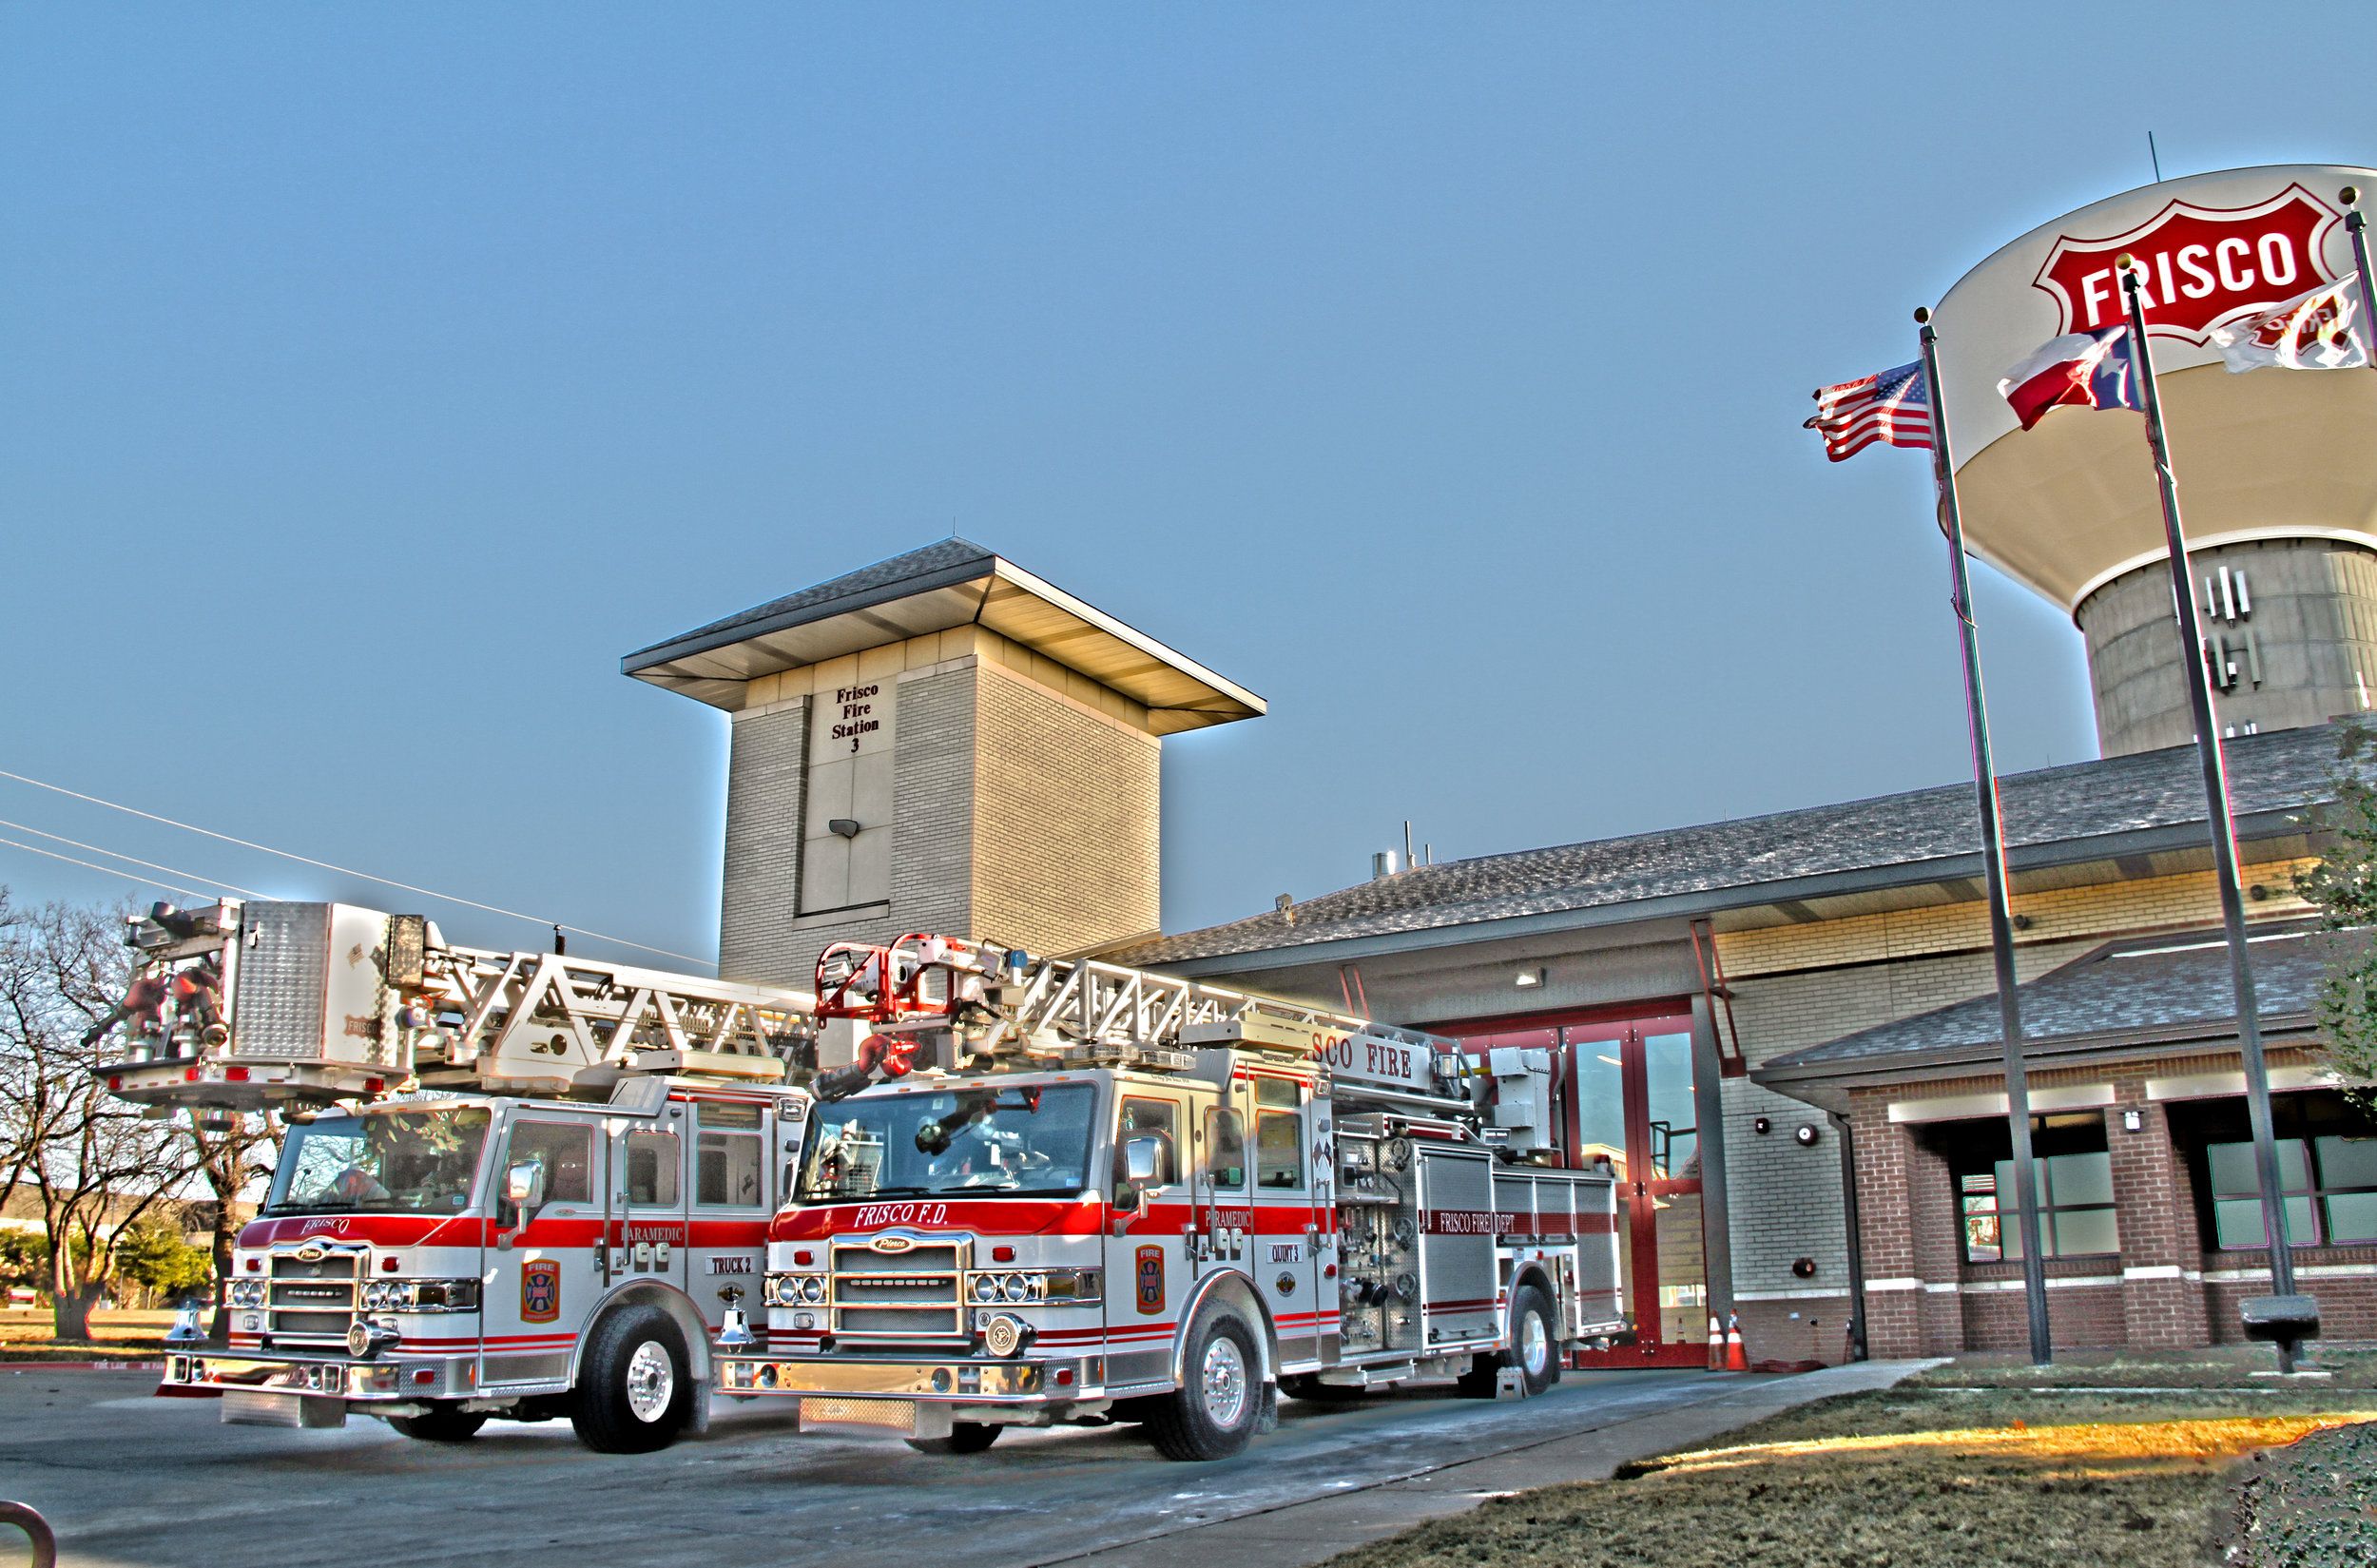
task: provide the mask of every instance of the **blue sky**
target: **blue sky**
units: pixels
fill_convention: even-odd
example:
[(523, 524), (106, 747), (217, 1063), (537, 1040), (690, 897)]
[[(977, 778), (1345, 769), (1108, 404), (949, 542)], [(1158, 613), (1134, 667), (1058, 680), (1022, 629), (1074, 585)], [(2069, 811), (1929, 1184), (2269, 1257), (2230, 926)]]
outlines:
[[(2068, 208), (2146, 181), (2150, 127), (2171, 175), (2261, 162), (2377, 160), (2377, 112), (2356, 80), (2377, 33), (2365, 12), (2166, 6), (1937, 8), (1462, 6), (12, 6), (0, 24), (0, 767), (324, 860), (692, 955), (714, 952), (725, 719), (616, 673), (622, 652), (957, 530), (1264, 694), (1269, 718), (1167, 743), (1166, 923), (1179, 930), (1357, 881), (1408, 817), (1443, 860), (1952, 782), (1966, 768), (1951, 620), (1923, 455), (1879, 449), (1832, 468), (1800, 426), (1810, 388), (1912, 358), (1910, 314), (1997, 245)], [(2094, 755), (2082, 655), (2066, 616), (1985, 571), (1979, 598), (2001, 759), (2012, 769)], [(284, 897), (421, 901), (0, 781), (0, 818)], [(145, 896), (129, 884), (0, 846), (0, 876), (20, 899)], [(531, 943), (535, 927), (430, 905), (456, 939)]]

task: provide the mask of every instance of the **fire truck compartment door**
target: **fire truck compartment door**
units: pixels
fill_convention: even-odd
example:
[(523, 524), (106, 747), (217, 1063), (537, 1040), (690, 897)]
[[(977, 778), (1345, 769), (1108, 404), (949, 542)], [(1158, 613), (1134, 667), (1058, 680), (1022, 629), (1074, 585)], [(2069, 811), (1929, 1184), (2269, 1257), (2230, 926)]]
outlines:
[[(1286, 1077), (1256, 1076), (1251, 1082), (1249, 1155), (1252, 1163), (1251, 1228), (1244, 1265), (1272, 1316), (1279, 1342), (1278, 1358), (1282, 1369), (1306, 1370), (1320, 1364), (1324, 1311), (1317, 1288), (1315, 1181), (1326, 1179), (1328, 1161), (1314, 1158), (1314, 1116), (1307, 1085)], [(1327, 1326), (1334, 1328), (1336, 1318), (1333, 1302), (1324, 1315)]]
[(1499, 1326), (1496, 1213), (1494, 1209), (1491, 1156), (1483, 1151), (1429, 1146), (1415, 1139), (1415, 1163), (1420, 1177), (1420, 1285), (1426, 1347), (1436, 1351), (1451, 1350), (1469, 1341), (1492, 1340)]
[(598, 1249), (604, 1218), (604, 1131), (600, 1117), (542, 1107), (524, 1107), (508, 1113), (503, 1155), (492, 1168), (498, 1184), (516, 1167), (532, 1166), (542, 1171), (541, 1200), (531, 1210), (513, 1207), (500, 1191), (490, 1196), (496, 1235), (510, 1234), (511, 1246), (487, 1248), (482, 1254), (487, 1271), (479, 1311), (486, 1353), (479, 1382), (487, 1388), (566, 1380), (578, 1329), (603, 1291)]
[(1105, 1240), (1107, 1275), (1105, 1308), (1109, 1351), (1106, 1377), (1110, 1388), (1162, 1382), (1169, 1379), (1173, 1332), (1180, 1306), (1194, 1287), (1195, 1265), (1189, 1260), (1183, 1231), (1194, 1223), (1195, 1206), (1188, 1164), (1189, 1096), (1124, 1085), (1118, 1094), (1111, 1179), (1122, 1190), (1120, 1149), (1133, 1137), (1155, 1139), (1162, 1152), (1157, 1182), (1143, 1188), (1138, 1211), (1123, 1215)]
[(743, 1293), (737, 1303), (750, 1322), (763, 1326), (768, 1319), (762, 1292), (770, 1206), (768, 1149), (774, 1136), (769, 1109), (750, 1099), (697, 1099), (692, 1106), (689, 1238), (686, 1264), (689, 1291), (715, 1338), (729, 1303), (720, 1292), (737, 1288)]

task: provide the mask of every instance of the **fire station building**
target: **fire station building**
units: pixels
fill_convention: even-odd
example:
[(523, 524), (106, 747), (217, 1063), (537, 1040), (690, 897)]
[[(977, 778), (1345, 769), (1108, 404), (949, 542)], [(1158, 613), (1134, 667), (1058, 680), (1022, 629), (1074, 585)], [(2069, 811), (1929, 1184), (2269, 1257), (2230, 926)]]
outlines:
[[(721, 958), (725, 978), (801, 985), (825, 944), (933, 930), (1205, 978), (1463, 1038), (1553, 1052), (1562, 1146), (1622, 1177), (1625, 1285), (1636, 1343), (1607, 1353), (1618, 1365), (1702, 1364), (1710, 1320), (1737, 1312), (1753, 1360), (1788, 1363), (2018, 1347), (2025, 1341), (1999, 1028), (1972, 783), (1722, 823), (1379, 872), (1355, 885), (1199, 932), (1158, 931), (1159, 751), (1166, 736), (1264, 714), (1262, 698), (981, 547), (955, 538), (740, 612), (628, 657), (624, 670), (732, 716)], [(2204, 582), (2202, 626), (2178, 628), (2137, 416), (2067, 409), (2019, 432), (1993, 385), (2003, 367), (2073, 325), (2097, 253), (2229, 227), (2271, 276), (2237, 274), (2229, 311), (2258, 308), (2269, 282), (2340, 277), (2349, 262), (2332, 190), (2370, 172), (2320, 166), (2229, 171), (2134, 190), (2040, 227), (1982, 262), (1940, 305), (1943, 398), (1973, 550), (2070, 611), (2089, 652), (2102, 758), (2001, 781), (2053, 1332), (2061, 1345), (2183, 1345), (2238, 1340), (2237, 1298), (2266, 1291), (2270, 1271), (2246, 1125), (2237, 1035), (2184, 662), (2200, 656), (2217, 686), (2298, 1280), (2320, 1298), (2329, 1339), (2377, 1340), (2377, 1126), (2312, 1066), (2314, 992), (2343, 940), (2315, 931), (2293, 880), (2317, 860), (2339, 720), (2366, 712), (2377, 662), (2377, 375), (2229, 374), (2199, 332), (2155, 333), (2161, 391), (2188, 493), (2191, 571)]]

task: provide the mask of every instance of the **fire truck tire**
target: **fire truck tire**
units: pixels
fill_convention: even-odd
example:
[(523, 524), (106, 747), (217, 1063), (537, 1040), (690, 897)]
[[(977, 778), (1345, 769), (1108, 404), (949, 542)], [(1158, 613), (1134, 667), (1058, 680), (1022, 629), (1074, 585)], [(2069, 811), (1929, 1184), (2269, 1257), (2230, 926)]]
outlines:
[(942, 1455), (968, 1455), (987, 1451), (997, 1439), (1003, 1427), (995, 1423), (953, 1423), (950, 1436), (942, 1439), (906, 1439), (909, 1447), (924, 1453)]
[(452, 1407), (435, 1407), (416, 1417), (390, 1417), (388, 1424), (400, 1434), (417, 1441), (443, 1442), (458, 1442), (473, 1438), (490, 1418), (483, 1412), (467, 1412)]
[(570, 1419), (580, 1441), (591, 1450), (604, 1453), (643, 1453), (667, 1447), (688, 1423), (694, 1390), (683, 1334), (669, 1315), (652, 1305), (630, 1305), (607, 1315), (595, 1327), (585, 1355)]
[(1515, 1366), (1521, 1370), (1529, 1396), (1543, 1393), (1559, 1381), (1561, 1371), (1556, 1315), (1551, 1301), (1540, 1286), (1531, 1282), (1520, 1287), (1512, 1305), (1512, 1347), (1494, 1355), (1475, 1357), (1471, 1370), (1457, 1380), (1457, 1390), (1462, 1397), (1489, 1399), (1496, 1397), (1501, 1368)]
[(1254, 1331), (1234, 1315), (1219, 1311), (1203, 1322), (1191, 1337), (1185, 1363), (1185, 1386), (1156, 1402), (1146, 1423), (1147, 1434), (1160, 1454), (1169, 1461), (1195, 1462), (1227, 1459), (1243, 1450), (1253, 1436), (1262, 1411), (1261, 1359)]

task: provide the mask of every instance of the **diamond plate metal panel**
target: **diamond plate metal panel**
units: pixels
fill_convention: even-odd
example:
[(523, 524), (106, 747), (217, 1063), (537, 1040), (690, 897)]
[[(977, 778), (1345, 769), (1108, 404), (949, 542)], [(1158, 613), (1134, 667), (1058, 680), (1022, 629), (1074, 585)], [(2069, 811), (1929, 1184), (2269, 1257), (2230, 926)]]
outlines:
[(330, 905), (315, 902), (250, 901), (242, 909), (242, 944), (232, 1013), (232, 1055), (295, 1061), (318, 1061), (324, 1055), (324, 1007), (328, 982)]

